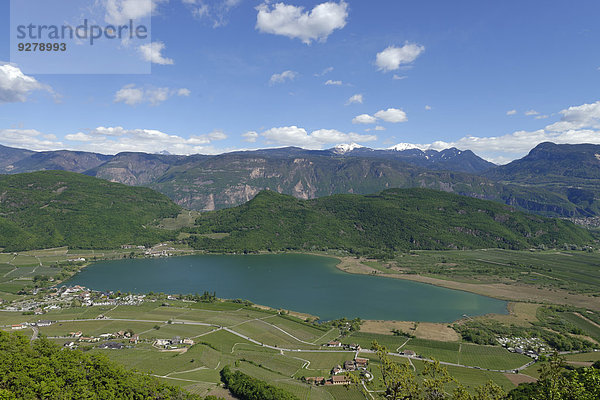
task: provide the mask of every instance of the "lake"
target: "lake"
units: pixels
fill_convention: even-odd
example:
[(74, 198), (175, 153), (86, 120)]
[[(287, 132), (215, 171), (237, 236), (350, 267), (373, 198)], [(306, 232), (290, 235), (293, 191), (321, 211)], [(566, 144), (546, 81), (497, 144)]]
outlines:
[(209, 255), (148, 259), (139, 259), (97, 262), (87, 267), (65, 283), (69, 285), (81, 285), (93, 289), (140, 293), (161, 292), (172, 294), (201, 293), (205, 291), (215, 292), (219, 298), (246, 299), (258, 304), (312, 314), (326, 320), (344, 317), (351, 318), (440, 322), (451, 322), (460, 318), (465, 314), (471, 316), (493, 313), (507, 313), (507, 302), (470, 293), (409, 281), (375, 276), (348, 274), (336, 268), (338, 260), (333, 258), (298, 254), (282, 254), (278, 255)]

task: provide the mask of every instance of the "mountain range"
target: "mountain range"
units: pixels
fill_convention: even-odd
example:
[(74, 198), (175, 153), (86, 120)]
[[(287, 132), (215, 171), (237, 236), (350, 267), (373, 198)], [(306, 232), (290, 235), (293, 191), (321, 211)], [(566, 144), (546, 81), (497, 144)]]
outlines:
[(596, 199), (600, 193), (600, 145), (561, 145), (542, 143), (534, 148), (527, 156), (503, 166), (497, 166), (479, 157), (471, 151), (452, 148), (440, 151), (419, 149), (412, 145), (400, 144), (386, 150), (376, 150), (354, 144), (340, 145), (328, 150), (307, 150), (295, 147), (234, 152), (217, 155), (194, 155), (188, 156), (126, 152), (115, 155), (60, 150), (37, 152), (0, 146), (0, 173), (9, 174), (46, 170), (67, 170), (133, 186), (147, 186), (165, 194), (181, 206), (191, 209), (207, 211), (235, 206), (250, 200), (260, 191), (268, 189), (304, 200), (342, 193), (369, 194), (392, 188), (429, 188), (477, 198), (497, 201), (528, 211), (548, 216), (573, 217), (592, 217), (600, 214), (600, 204)]

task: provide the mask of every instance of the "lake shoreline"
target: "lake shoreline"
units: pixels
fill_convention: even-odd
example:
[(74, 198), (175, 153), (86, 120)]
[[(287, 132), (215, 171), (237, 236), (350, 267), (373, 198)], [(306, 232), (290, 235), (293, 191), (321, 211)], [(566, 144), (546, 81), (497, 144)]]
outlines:
[(215, 292), (222, 298), (241, 298), (276, 309), (292, 310), (304, 314), (315, 315), (325, 320), (344, 317), (379, 320), (400, 321), (414, 321), (448, 323), (461, 319), (463, 315), (475, 316), (493, 313), (508, 314), (506, 302), (486, 296), (418, 282), (395, 283), (391, 280), (346, 273), (338, 268), (339, 258), (326, 254), (287, 253), (263, 254), (247, 257), (236, 255), (197, 254), (187, 257), (178, 257), (123, 259), (102, 262), (107, 264), (94, 268), (98, 263), (90, 263), (77, 274), (61, 285), (80, 285), (96, 290), (107, 290), (138, 293), (159, 292), (177, 294)]

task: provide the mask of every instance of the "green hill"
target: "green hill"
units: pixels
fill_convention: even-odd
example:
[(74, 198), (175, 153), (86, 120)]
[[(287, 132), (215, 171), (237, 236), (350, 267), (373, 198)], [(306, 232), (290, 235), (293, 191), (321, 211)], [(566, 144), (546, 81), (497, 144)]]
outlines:
[(0, 332), (0, 399), (12, 400), (23, 399), (125, 399), (201, 400), (200, 396), (187, 393), (180, 389), (163, 383), (156, 378), (127, 370), (121, 366), (110, 361), (104, 355), (90, 355), (77, 350), (65, 350), (44, 338), (30, 342), (30, 338), (18, 333)]
[[(242, 206), (203, 214), (198, 218), (189, 241), (194, 247), (214, 251), (246, 251), (291, 249), (302, 250), (341, 249), (360, 254), (384, 254), (394, 250), (425, 249), (452, 249), (495, 248), (520, 249), (543, 245), (552, 247), (567, 244), (581, 245), (591, 243), (593, 239), (589, 232), (569, 222), (527, 214), (501, 204), (427, 189), (391, 189), (375, 195), (335, 195), (312, 200), (301, 200), (266, 190)], [(211, 233), (225, 233), (225, 235), (211, 235)]]
[(32, 173), (0, 176), (0, 247), (8, 251), (16, 251), (63, 246), (92, 249), (101, 248), (113, 248), (128, 243), (155, 243), (167, 238), (169, 233), (150, 226), (155, 220), (176, 215), (181, 209), (165, 196), (146, 188), (126, 186), (74, 173), (61, 171), (44, 171)]

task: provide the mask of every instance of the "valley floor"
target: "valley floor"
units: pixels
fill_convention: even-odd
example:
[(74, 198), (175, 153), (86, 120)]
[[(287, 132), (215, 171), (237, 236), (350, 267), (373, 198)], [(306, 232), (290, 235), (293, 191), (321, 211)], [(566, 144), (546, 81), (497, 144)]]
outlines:
[[(408, 362), (417, 373), (430, 358), (440, 360), (457, 380), (471, 389), (490, 380), (509, 391), (519, 383), (536, 380), (539, 366), (534, 359), (498, 346), (482, 345), (461, 341), (460, 329), (466, 327), (485, 330), (496, 324), (531, 330), (541, 326), (559, 336), (587, 341), (600, 348), (600, 299), (597, 289), (600, 285), (600, 255), (583, 252), (512, 252), (501, 250), (480, 250), (467, 252), (414, 252), (386, 261), (351, 258), (334, 252), (319, 254), (340, 257), (339, 269), (350, 273), (373, 274), (392, 278), (407, 279), (509, 300), (509, 314), (468, 317), (451, 325), (406, 321), (363, 321), (361, 328), (342, 337), (339, 328), (303, 322), (312, 317), (304, 314), (282, 315), (270, 308), (230, 302), (205, 303), (165, 297), (148, 298), (136, 305), (114, 304), (103, 306), (81, 307), (77, 303), (46, 311), (41, 315), (17, 312), (0, 311), (0, 325), (6, 330), (22, 330), (35, 336), (42, 333), (58, 343), (104, 354), (115, 361), (183, 387), (194, 393), (227, 395), (220, 386), (219, 370), (228, 365), (294, 393), (301, 399), (360, 399), (366, 397), (359, 388), (331, 385), (317, 386), (304, 383), (303, 377), (330, 377), (332, 368), (362, 357), (370, 361), (363, 379), (368, 398), (374, 398), (383, 390), (377, 358), (369, 349), (373, 339), (387, 347), (394, 358), (403, 363)], [(0, 296), (6, 303), (23, 298), (18, 292), (31, 285), (40, 286), (38, 297), (44, 293), (43, 287), (52, 285), (69, 276), (95, 259), (143, 256), (143, 251), (124, 249), (106, 252), (74, 251), (62, 248), (16, 254), (0, 254)], [(574, 354), (566, 353), (567, 360), (574, 366), (588, 365), (600, 359), (600, 352)], [(111, 350), (97, 347), (107, 341), (122, 343), (124, 348)], [(126, 331), (138, 336), (136, 343), (117, 333)], [(559, 330), (551, 321), (557, 321), (570, 328), (574, 333)], [(194, 345), (170, 344), (178, 338), (192, 340)], [(49, 325), (36, 327), (29, 325), (42, 320), (52, 321)], [(340, 347), (327, 347), (327, 343), (340, 340)], [(99, 341), (81, 341), (82, 338), (103, 338)], [(189, 255), (189, 249), (176, 249)]]

